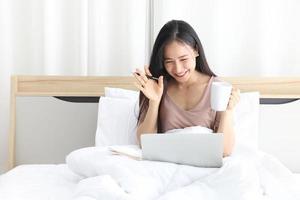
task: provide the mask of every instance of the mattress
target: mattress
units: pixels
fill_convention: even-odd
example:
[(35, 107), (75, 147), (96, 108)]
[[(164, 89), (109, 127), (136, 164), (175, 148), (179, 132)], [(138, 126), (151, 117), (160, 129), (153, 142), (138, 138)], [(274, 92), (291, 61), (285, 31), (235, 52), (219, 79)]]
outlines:
[(74, 190), (77, 184), (82, 178), (78, 175), (69, 170), (66, 164), (60, 164), (56, 165), (21, 165), (13, 169), (0, 177), (0, 200), (41, 200), (45, 199), (62, 200), (71, 199)]

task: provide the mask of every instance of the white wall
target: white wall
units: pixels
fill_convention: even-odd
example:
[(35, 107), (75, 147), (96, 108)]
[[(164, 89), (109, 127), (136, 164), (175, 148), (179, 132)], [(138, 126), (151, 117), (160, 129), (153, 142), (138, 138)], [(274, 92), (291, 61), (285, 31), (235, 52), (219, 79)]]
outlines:
[[(9, 127), (9, 106), (10, 84), (9, 86), (10, 80), (10, 74), (11, 70), (8, 66), (12, 66), (12, 60), (13, 54), (12, 49), (10, 44), (12, 40), (12, 37), (10, 33), (11, 23), (10, 19), (4, 20), (6, 16), (10, 14), (10, 7), (5, 4), (0, 0), (0, 56), (0, 114), (0, 170), (0, 174), (4, 169), (4, 165), (7, 159), (8, 137), (7, 138)], [(5, 46), (8, 48), (1, 48)]]

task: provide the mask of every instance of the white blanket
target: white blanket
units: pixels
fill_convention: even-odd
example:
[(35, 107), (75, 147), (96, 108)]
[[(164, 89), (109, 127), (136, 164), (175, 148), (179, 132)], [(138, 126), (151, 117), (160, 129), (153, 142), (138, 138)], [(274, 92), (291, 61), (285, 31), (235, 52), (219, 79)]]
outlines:
[(72, 199), (73, 194), (75, 189), (77, 188), (77, 184), (82, 178), (68, 169), (67, 165), (63, 164), (55, 165), (50, 165), (43, 164), (39, 165), (20, 165), (16, 167), (8, 172), (0, 176), (0, 200), (65, 200)]
[[(220, 168), (202, 168), (163, 162), (147, 161), (139, 161), (126, 156), (113, 154), (107, 147), (92, 147), (78, 150), (70, 154), (67, 158), (67, 164), (72, 171), (80, 175), (85, 177), (76, 187), (73, 199), (80, 200), (104, 199), (109, 200), (146, 200), (151, 199), (166, 200), (187, 199), (191, 200), (195, 199), (215, 200), (222, 199), (228, 200), (279, 199), (291, 200), (300, 199), (299, 188), (300, 190), (300, 183), (295, 181), (291, 172), (281, 164), (278, 160), (271, 156), (264, 153), (246, 149), (230, 157), (224, 159), (224, 165)], [(139, 151), (136, 147), (132, 146), (122, 147), (131, 151)]]

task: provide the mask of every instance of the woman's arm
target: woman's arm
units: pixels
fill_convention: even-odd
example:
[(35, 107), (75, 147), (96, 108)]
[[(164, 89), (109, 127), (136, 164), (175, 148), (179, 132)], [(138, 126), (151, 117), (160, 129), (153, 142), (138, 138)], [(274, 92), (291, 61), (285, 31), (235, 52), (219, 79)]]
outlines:
[(156, 133), (157, 131), (157, 123), (159, 106), (159, 102), (149, 100), (149, 106), (144, 119), (138, 126), (137, 131), (137, 136), (139, 144), (140, 144), (140, 138), (142, 134), (147, 133)]
[(219, 119), (219, 122), (217, 130), (218, 133), (223, 133), (224, 135), (224, 148), (223, 157), (231, 155), (235, 142), (235, 137), (233, 119), (233, 112), (234, 108), (239, 101), (240, 97), (240, 91), (237, 89), (233, 89), (230, 97), (226, 111), (221, 112), (217, 112), (217, 119)]
[(218, 113), (220, 118), (219, 125), (217, 131), (219, 133), (223, 133), (224, 135), (224, 147), (223, 156), (225, 157), (231, 155), (234, 146), (235, 140), (235, 135), (233, 125), (233, 111), (231, 110), (226, 110), (226, 111)]
[(135, 85), (145, 96), (149, 101), (149, 105), (144, 116), (141, 117), (139, 124), (137, 128), (137, 138), (140, 145), (140, 138), (141, 134), (146, 133), (153, 133), (157, 132), (157, 124), (159, 108), (159, 105), (162, 97), (164, 85), (163, 87), (163, 76), (159, 76), (158, 81), (153, 80), (149, 80), (146, 75), (151, 76), (152, 76), (147, 66), (144, 67), (145, 71), (142, 71), (138, 69), (133, 74), (136, 79)]

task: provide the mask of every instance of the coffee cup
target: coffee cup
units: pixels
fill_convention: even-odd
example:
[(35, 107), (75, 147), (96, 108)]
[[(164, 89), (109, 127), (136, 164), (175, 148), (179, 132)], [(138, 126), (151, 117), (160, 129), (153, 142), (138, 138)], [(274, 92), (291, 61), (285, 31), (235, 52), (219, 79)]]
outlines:
[(216, 111), (225, 111), (227, 107), (229, 100), (231, 94), (232, 86), (230, 83), (224, 82), (213, 82), (211, 86), (211, 94), (210, 98), (211, 108)]

